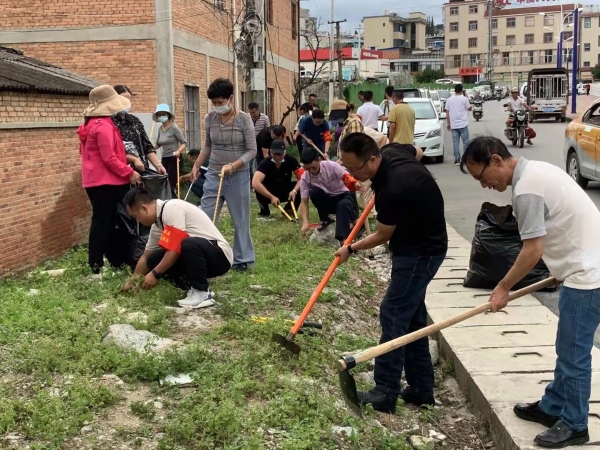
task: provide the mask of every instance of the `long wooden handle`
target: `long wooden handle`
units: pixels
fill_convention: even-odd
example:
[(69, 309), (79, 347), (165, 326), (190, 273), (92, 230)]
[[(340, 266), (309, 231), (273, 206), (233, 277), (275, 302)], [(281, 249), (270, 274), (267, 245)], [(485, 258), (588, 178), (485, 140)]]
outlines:
[(315, 144), (311, 142), (311, 144), (310, 145), (320, 154), (322, 158), (327, 159), (329, 159)]
[[(415, 332), (406, 335), (365, 350), (352, 356), (356, 364), (358, 364), (372, 359), (420, 339), (431, 335), (439, 331), (468, 319), (489, 310), (491, 306), (491, 301), (481, 305), (447, 319), (436, 324), (431, 325)], [(517, 299), (531, 293), (539, 290), (556, 283), (555, 277), (548, 278), (516, 291), (509, 295), (509, 301)], [(347, 369), (347, 365), (343, 358), (338, 361), (338, 369), (341, 371)]]
[(220, 178), (217, 196), (216, 200), (214, 213), (213, 216), (213, 224), (217, 223), (216, 222), (217, 217), (218, 213), (220, 199), (223, 181), (224, 177), (223, 173), (219, 173)]
[[(295, 324), (292, 328), (290, 333), (295, 336), (302, 326), (308, 315), (335, 271), (341, 259), (337, 255), (314, 292)], [(348, 237), (344, 243), (344, 246), (351, 244), (366, 220), (375, 203), (375, 198), (373, 197), (364, 210)]]

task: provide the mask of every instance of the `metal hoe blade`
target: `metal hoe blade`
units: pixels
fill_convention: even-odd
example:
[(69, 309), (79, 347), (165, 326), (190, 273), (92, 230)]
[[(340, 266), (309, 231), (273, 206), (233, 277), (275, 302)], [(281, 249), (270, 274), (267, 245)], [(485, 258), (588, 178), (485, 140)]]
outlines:
[(356, 415), (362, 418), (362, 412), (359, 399), (358, 398), (356, 383), (353, 377), (348, 370), (338, 371), (340, 385), (345, 403)]
[(279, 334), (273, 334), (272, 340), (280, 345), (292, 353), (292, 355), (297, 357), (301, 351), (301, 347), (293, 341), (294, 336), (290, 333), (287, 338)]

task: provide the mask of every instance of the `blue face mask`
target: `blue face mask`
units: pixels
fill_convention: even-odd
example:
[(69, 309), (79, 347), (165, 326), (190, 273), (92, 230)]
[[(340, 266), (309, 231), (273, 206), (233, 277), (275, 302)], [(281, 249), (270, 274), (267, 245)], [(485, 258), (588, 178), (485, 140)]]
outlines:
[(128, 114), (131, 110), (131, 107), (129, 107), (125, 109), (121, 112), (124, 114)]
[(158, 122), (162, 123), (166, 123), (168, 120), (168, 116), (158, 116), (157, 118)]

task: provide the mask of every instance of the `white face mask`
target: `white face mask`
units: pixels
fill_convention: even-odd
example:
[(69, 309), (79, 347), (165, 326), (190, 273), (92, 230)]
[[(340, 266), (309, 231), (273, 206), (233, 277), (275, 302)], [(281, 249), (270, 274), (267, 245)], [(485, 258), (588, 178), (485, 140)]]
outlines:
[(125, 109), (121, 112), (124, 114), (126, 114), (130, 112), (131, 111), (131, 107)]
[(229, 104), (225, 104), (225, 105), (214, 106), (214, 110), (219, 114), (222, 115), (227, 114), (230, 110), (230, 106)]
[(158, 122), (162, 123), (166, 123), (168, 120), (168, 116), (158, 116), (157, 118)]

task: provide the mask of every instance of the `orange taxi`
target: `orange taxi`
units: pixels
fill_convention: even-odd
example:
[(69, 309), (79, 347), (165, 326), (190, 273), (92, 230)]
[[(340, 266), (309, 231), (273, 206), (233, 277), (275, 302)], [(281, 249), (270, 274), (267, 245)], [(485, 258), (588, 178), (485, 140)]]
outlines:
[(564, 155), (566, 164), (566, 170), (571, 177), (583, 188), (587, 187), (589, 181), (600, 181), (600, 99), (597, 99), (579, 118), (572, 121), (566, 128), (565, 135)]

